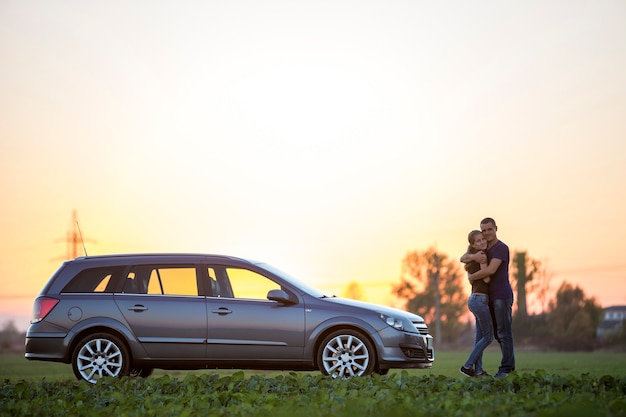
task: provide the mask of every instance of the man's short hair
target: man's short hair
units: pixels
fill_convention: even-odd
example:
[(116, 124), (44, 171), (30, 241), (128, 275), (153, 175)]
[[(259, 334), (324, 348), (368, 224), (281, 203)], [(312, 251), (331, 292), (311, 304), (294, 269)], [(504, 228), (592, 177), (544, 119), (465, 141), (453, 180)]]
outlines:
[(494, 227), (497, 227), (496, 223), (494, 219), (489, 217), (485, 217), (480, 223), (482, 225), (488, 223), (492, 223)]

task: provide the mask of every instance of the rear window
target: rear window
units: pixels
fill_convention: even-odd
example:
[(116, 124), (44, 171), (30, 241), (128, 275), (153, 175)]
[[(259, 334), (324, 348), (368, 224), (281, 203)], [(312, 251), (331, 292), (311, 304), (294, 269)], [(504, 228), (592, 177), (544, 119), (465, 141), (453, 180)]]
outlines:
[(61, 292), (64, 293), (110, 293), (114, 292), (115, 283), (117, 282), (123, 271), (124, 267), (120, 266), (115, 266), (111, 267), (103, 267), (86, 269), (78, 273), (65, 287)]

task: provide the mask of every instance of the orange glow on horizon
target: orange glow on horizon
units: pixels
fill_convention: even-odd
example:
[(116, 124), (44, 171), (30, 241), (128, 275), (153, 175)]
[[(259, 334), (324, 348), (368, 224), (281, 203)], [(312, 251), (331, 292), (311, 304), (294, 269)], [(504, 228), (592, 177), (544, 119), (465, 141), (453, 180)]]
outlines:
[[(13, 2), (0, 13), (2, 70), (0, 76), (0, 189), (2, 200), (0, 263), (0, 319), (29, 316), (33, 300), (66, 256), (153, 252), (217, 253), (266, 261), (320, 289), (340, 295), (351, 281), (362, 285), (367, 301), (394, 305), (391, 288), (399, 279), (405, 253), (432, 247), (456, 260), (465, 251), (467, 234), (486, 215), (498, 220), (498, 236), (513, 251), (523, 250), (549, 267), (554, 291), (564, 280), (579, 286), (603, 306), (626, 305), (626, 265), (621, 261), (626, 233), (626, 117), (625, 2), (573, 6), (565, 0), (543, 3), (473, 5), (460, 2), (453, 8), (432, 2), (367, 3), (345, 0), (329, 5), (278, 0), (275, 4), (203, 2), (181, 8), (164, 2), (111, 4), (104, 2), (71, 3), (36, 1)], [(76, 210), (85, 247), (79, 244), (71, 215)]]

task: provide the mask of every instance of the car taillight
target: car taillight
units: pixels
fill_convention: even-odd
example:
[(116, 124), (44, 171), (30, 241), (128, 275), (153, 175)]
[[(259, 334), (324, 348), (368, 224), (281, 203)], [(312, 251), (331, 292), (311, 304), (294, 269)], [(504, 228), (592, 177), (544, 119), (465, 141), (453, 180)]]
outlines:
[(59, 300), (53, 298), (47, 297), (39, 297), (34, 301), (32, 320), (31, 318), (31, 323), (36, 323), (44, 319), (49, 313), (57, 304)]

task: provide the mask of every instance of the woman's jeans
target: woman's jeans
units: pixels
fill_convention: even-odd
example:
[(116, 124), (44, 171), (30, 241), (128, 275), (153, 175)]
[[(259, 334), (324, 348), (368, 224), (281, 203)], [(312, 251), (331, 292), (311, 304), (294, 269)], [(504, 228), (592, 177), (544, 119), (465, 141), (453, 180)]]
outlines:
[(496, 325), (496, 335), (500, 344), (502, 355), (502, 360), (498, 372), (507, 374), (515, 370), (514, 344), (513, 340), (512, 323), (512, 310), (513, 298), (509, 299), (496, 299), (492, 300), (492, 305), (494, 318)]
[(473, 368), (477, 374), (483, 372), (482, 364), (483, 350), (492, 342), (494, 333), (491, 313), (489, 305), (489, 296), (480, 294), (471, 294), (468, 301), (468, 307), (475, 317), (476, 321), (476, 328), (475, 345), (464, 366), (467, 368)]

